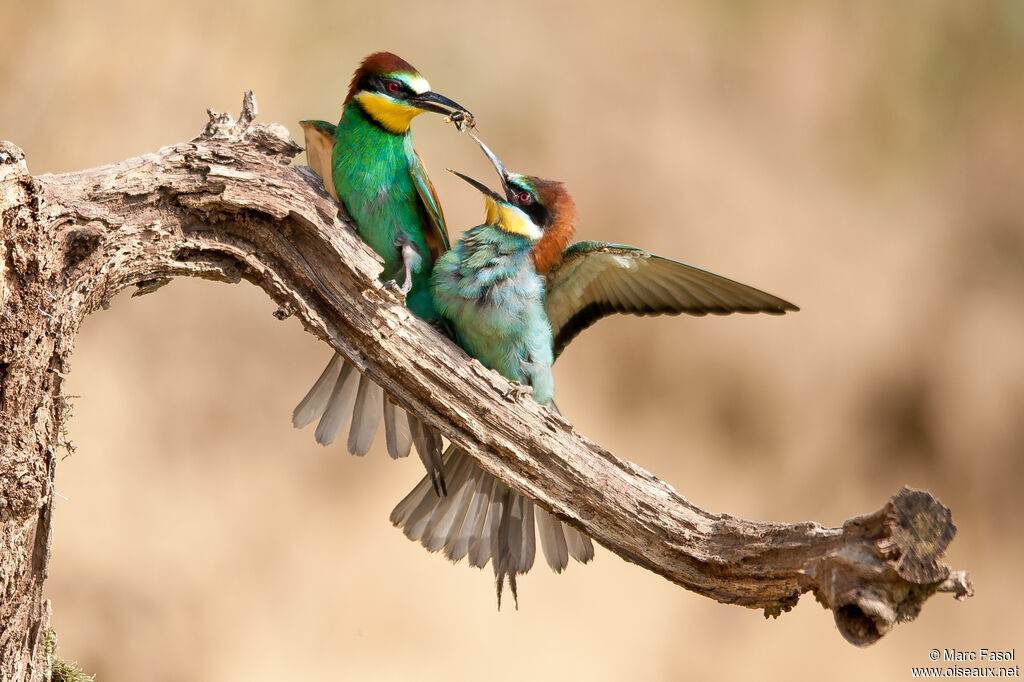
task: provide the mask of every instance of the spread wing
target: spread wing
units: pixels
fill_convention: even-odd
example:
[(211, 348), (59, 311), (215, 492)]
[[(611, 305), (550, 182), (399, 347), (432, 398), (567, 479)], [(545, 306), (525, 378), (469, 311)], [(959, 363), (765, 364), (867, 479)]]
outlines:
[(413, 158), (409, 160), (410, 172), (415, 186), (427, 216), (430, 228), (425, 230), (424, 234), (432, 259), (436, 261), (438, 257), (450, 248), (450, 244), (442, 209), (435, 189), (426, 172), (425, 167), (419, 154), (414, 151)]
[(634, 247), (585, 240), (572, 245), (566, 249), (562, 263), (547, 275), (546, 307), (553, 333), (555, 357), (579, 333), (603, 317), (616, 313), (639, 315), (677, 314), (684, 313), (701, 316), (709, 313), (721, 315), (737, 312), (778, 314), (799, 310), (795, 305), (759, 290), (683, 263), (660, 257)]
[(309, 167), (321, 177), (328, 192), (336, 201), (339, 199), (334, 186), (332, 167), (332, 154), (334, 141), (335, 125), (325, 121), (313, 120), (302, 120), (300, 124), (304, 132), (306, 146), (307, 160)]

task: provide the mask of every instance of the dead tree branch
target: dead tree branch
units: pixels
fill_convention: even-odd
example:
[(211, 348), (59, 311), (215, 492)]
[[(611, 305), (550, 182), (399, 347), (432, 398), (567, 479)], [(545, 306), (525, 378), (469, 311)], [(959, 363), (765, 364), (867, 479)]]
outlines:
[(378, 282), (379, 260), (358, 239), (312, 172), (287, 165), (300, 150), (281, 125), (252, 124), (254, 105), (250, 95), (240, 120), (211, 112), (208, 127), (197, 139), (112, 165), (64, 175), (30, 176), (19, 148), (0, 142), (0, 210), (3, 220), (0, 272), (0, 661), (0, 679), (41, 681), (46, 673), (44, 643), (49, 607), (41, 595), (49, 561), (52, 484), (63, 402), (61, 389), (75, 335), (86, 315), (129, 286), (144, 294), (179, 275), (229, 282), (247, 280), (261, 287), (278, 305), (277, 317), (297, 315), (307, 329), (350, 359), (407, 408), (440, 429), (501, 480), (579, 528), (622, 557), (702, 595), (780, 615), (808, 590), (833, 613), (842, 635), (858, 646), (876, 641), (896, 623), (914, 618), (925, 600), (937, 590), (970, 595), (968, 576), (951, 572), (939, 562), (955, 531), (949, 511), (926, 492), (902, 490), (877, 512), (848, 521), (842, 528), (752, 522), (699, 509), (645, 470), (624, 461), (574, 431), (572, 425), (481, 366), (408, 312), (396, 295)]

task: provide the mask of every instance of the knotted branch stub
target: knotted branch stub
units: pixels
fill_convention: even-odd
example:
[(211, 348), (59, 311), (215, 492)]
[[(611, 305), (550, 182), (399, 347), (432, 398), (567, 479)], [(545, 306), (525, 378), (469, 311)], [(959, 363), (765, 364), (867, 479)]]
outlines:
[(276, 317), (296, 316), (306, 328), (355, 363), (400, 403), (462, 446), (484, 469), (622, 557), (702, 595), (780, 615), (808, 590), (833, 613), (843, 635), (858, 646), (878, 640), (897, 622), (913, 619), (926, 599), (939, 590), (970, 596), (968, 575), (951, 572), (939, 562), (955, 531), (949, 511), (926, 492), (903, 490), (876, 513), (850, 520), (841, 528), (754, 522), (702, 510), (646, 471), (615, 456), (576, 432), (567, 421), (521, 394), (501, 376), (484, 368), (408, 312), (394, 292), (379, 282), (380, 260), (359, 240), (315, 175), (288, 165), (300, 150), (282, 125), (255, 123), (255, 99), (248, 92), (240, 119), (210, 111), (210, 122), (200, 137), (109, 166), (60, 175), (30, 176), (20, 148), (0, 142), (0, 211), (3, 221), (0, 273), (0, 547), (0, 671), (2, 679), (42, 680), (46, 669), (44, 635), (49, 615), (41, 593), (48, 563), (52, 478), (63, 397), (60, 388), (75, 334), (84, 317), (127, 286), (145, 294), (176, 276), (193, 276), (228, 282), (247, 280), (261, 287), (278, 305)]

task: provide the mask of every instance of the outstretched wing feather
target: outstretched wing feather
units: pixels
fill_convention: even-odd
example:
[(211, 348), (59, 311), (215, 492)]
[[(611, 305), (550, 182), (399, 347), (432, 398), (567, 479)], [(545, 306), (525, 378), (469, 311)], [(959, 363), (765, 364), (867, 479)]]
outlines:
[(600, 242), (585, 241), (571, 245), (565, 252), (562, 263), (548, 274), (546, 286), (546, 308), (553, 332), (556, 357), (574, 337), (598, 320), (614, 313), (638, 315), (675, 315), (683, 313), (700, 316), (708, 314), (753, 313), (781, 314), (799, 309), (787, 301), (752, 287), (683, 263), (651, 254), (639, 248)]

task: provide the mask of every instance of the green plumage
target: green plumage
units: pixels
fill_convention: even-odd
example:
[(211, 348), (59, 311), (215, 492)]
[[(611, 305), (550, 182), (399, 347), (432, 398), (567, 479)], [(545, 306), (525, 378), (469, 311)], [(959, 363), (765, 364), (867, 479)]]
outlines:
[(428, 320), (438, 318), (430, 294), (430, 280), (432, 260), (425, 233), (434, 228), (421, 196), (428, 193), (425, 171), (412, 146), (411, 133), (393, 134), (383, 129), (370, 118), (355, 101), (348, 101), (336, 129), (332, 158), (333, 181), (339, 197), (356, 225), (359, 236), (385, 260), (381, 280), (394, 280), (401, 276), (403, 264), (400, 244), (404, 239), (412, 244), (419, 257), (412, 269), (412, 284), (406, 298), (407, 305), (417, 315)]
[[(420, 160), (412, 146), (410, 123), (418, 114), (431, 111), (472, 126), (472, 114), (457, 103), (429, 89), (429, 85), (408, 62), (389, 52), (376, 52), (365, 58), (354, 74), (338, 124), (307, 120), (301, 122), (306, 139), (307, 159), (311, 168), (324, 180), (325, 188), (345, 207), (360, 237), (384, 260), (381, 280), (397, 283), (411, 312), (433, 323), (441, 320), (432, 302), (430, 279), (434, 260), (450, 246), (438, 200)], [(293, 412), (293, 423), (298, 429), (317, 421), (316, 440), (325, 445), (332, 443), (348, 422), (348, 451), (363, 456), (370, 450), (381, 422), (385, 424), (387, 451), (394, 458), (406, 457), (414, 445), (426, 468), (435, 493), (445, 493), (440, 435), (401, 409), (374, 382), (337, 354)]]

